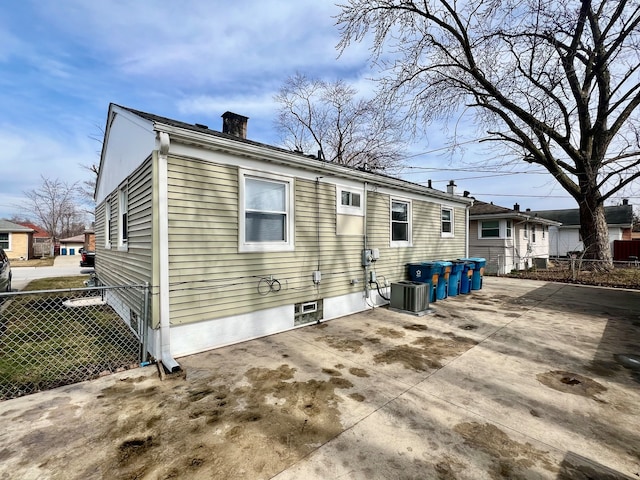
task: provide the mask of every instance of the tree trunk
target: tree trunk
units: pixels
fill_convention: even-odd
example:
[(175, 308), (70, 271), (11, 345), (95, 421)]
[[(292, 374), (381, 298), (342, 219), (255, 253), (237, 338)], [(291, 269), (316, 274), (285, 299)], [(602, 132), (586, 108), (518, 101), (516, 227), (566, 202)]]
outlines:
[(586, 197), (579, 203), (580, 219), (580, 231), (584, 248), (584, 259), (592, 259), (601, 260), (604, 267), (612, 267), (613, 263), (609, 238), (608, 226), (606, 222), (604, 205), (600, 202), (594, 202), (592, 198)]

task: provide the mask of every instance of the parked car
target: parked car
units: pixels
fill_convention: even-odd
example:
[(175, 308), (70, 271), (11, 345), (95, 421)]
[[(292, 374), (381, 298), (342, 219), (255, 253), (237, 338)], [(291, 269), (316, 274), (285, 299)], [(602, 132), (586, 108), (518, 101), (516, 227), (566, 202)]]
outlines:
[(0, 250), (0, 292), (10, 292), (12, 288), (11, 286), (12, 276), (10, 261), (5, 252), (1, 247)]
[(95, 265), (95, 252), (82, 249), (81, 256), (80, 266), (83, 267), (94, 267)]

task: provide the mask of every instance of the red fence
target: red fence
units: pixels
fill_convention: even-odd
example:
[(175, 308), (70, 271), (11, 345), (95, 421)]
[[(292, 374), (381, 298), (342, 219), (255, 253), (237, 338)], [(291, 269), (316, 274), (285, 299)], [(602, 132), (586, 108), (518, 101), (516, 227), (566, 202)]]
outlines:
[(635, 257), (635, 259), (640, 259), (640, 240), (614, 240), (614, 261), (627, 261), (633, 259), (630, 257)]

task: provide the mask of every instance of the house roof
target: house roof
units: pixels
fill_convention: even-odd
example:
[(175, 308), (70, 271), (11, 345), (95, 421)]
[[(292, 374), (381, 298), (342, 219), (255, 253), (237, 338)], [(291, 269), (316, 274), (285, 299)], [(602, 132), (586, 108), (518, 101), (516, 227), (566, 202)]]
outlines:
[(72, 237), (65, 238), (60, 240), (61, 243), (84, 243), (85, 239), (85, 238), (84, 234), (80, 234)]
[(41, 227), (33, 223), (29, 222), (18, 222), (18, 224), (28, 228), (34, 229), (34, 233), (33, 237), (36, 238), (50, 238), (50, 235)]
[[(609, 226), (619, 226), (627, 228), (631, 227), (633, 223), (633, 209), (632, 205), (622, 205), (618, 206), (605, 206), (605, 215), (606, 221)], [(580, 226), (580, 220), (579, 209), (564, 209), (562, 210), (548, 210), (532, 212), (528, 213), (535, 214), (561, 222), (564, 227), (576, 226)]]
[(559, 221), (531, 212), (522, 212), (518, 210), (511, 209), (477, 200), (475, 200), (469, 211), (469, 216), (470, 220), (490, 219), (511, 219), (523, 221), (527, 221), (549, 225), (560, 225)]
[(15, 223), (8, 221), (9, 220), (0, 219), (0, 232), (22, 232), (27, 233), (34, 232), (34, 229)]
[[(131, 113), (152, 123), (155, 130), (168, 133), (173, 137), (178, 137), (188, 142), (210, 144), (219, 138), (222, 148), (229, 150), (231, 145), (235, 145), (234, 149), (238, 154), (248, 156), (255, 155), (255, 157), (264, 159), (264, 149), (273, 152), (273, 157), (268, 161), (277, 161), (287, 165), (348, 178), (356, 177), (360, 180), (386, 186), (398, 188), (433, 197), (464, 204), (471, 204), (471, 198), (454, 195), (415, 183), (380, 173), (333, 163), (318, 159), (313, 155), (309, 155), (258, 142), (213, 130), (202, 124), (191, 124), (111, 103), (109, 118), (114, 107)], [(96, 185), (96, 192), (100, 181), (101, 165), (98, 181)], [(109, 129), (109, 121), (107, 127), (107, 134)], [(105, 141), (102, 149), (106, 147)]]

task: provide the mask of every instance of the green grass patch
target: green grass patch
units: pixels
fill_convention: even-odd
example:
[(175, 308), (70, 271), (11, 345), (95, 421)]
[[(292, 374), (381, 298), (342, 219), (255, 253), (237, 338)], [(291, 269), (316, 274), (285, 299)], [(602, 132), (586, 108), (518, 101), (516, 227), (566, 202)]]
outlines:
[[(38, 293), (16, 296), (2, 305), (0, 316), (0, 400), (19, 396), (97, 377), (106, 372), (113, 372), (139, 362), (139, 343), (137, 338), (112, 307), (106, 304), (71, 308), (64, 305), (65, 301), (71, 298), (100, 295), (99, 291), (79, 292), (60, 291), (55, 293)], [(63, 277), (30, 282), (28, 291), (78, 288), (83, 286), (84, 277)]]
[(53, 266), (55, 258), (53, 257), (48, 257), (40, 259), (20, 260), (11, 260), (11, 267), (36, 267), (49, 266)]

